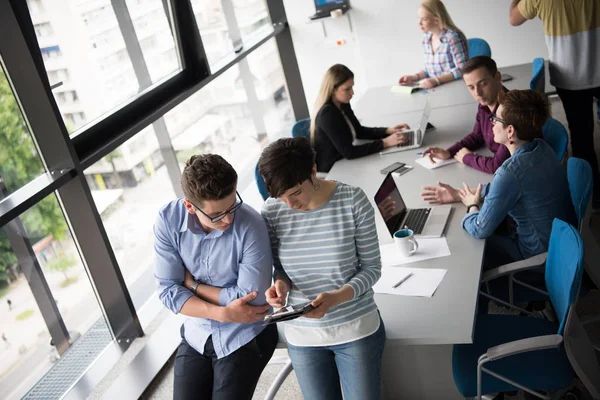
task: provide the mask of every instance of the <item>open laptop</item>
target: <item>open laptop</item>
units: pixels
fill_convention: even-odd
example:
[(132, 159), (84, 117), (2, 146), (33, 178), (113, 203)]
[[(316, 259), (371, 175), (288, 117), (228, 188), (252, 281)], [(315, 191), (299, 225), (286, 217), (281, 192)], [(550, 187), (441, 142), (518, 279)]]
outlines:
[(408, 141), (404, 144), (397, 147), (392, 147), (381, 151), (379, 155), (385, 155), (408, 150), (415, 149), (421, 147), (422, 143), (428, 124), (431, 111), (431, 100), (429, 96), (428, 96), (423, 112), (421, 120), (419, 127), (415, 130), (407, 130), (403, 132), (408, 138)]
[(406, 227), (412, 230), (417, 237), (442, 237), (445, 227), (451, 211), (451, 206), (447, 205), (428, 208), (416, 209), (408, 209), (405, 204), (398, 188), (393, 178), (392, 173), (388, 173), (386, 177), (375, 195), (375, 202), (379, 211), (381, 214), (392, 237), (395, 232)]
[(347, 0), (314, 0), (316, 12), (314, 15), (310, 16), (310, 19), (313, 20), (328, 17), (330, 16), (331, 11), (340, 9), (344, 14), (349, 8)]

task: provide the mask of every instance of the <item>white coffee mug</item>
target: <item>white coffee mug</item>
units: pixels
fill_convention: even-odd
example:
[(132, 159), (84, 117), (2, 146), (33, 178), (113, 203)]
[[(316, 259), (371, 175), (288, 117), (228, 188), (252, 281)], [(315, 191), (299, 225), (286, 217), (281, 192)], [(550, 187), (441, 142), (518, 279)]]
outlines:
[(414, 254), (419, 248), (418, 243), (414, 237), (414, 232), (409, 229), (403, 229), (394, 233), (394, 241), (401, 254), (405, 257), (408, 257)]

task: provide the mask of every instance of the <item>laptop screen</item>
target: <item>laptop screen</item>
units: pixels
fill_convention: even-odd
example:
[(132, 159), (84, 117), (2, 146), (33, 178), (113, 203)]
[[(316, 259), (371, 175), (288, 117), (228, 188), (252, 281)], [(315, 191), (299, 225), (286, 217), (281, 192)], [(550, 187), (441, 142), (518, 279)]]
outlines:
[(427, 125), (429, 121), (429, 117), (431, 112), (431, 100), (428, 96), (424, 109), (421, 121), (420, 122), (419, 129), (422, 135), (425, 132)]
[(382, 184), (377, 192), (375, 196), (375, 202), (380, 213), (386, 224), (386, 225), (392, 237), (405, 215), (407, 210), (396, 184), (391, 173), (388, 173)]

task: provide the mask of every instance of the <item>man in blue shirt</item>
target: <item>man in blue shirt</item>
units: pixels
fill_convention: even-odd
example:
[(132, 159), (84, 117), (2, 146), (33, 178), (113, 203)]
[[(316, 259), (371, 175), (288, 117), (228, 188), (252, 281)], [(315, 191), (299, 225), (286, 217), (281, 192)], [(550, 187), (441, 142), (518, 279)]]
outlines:
[(172, 201), (162, 208), (154, 226), (156, 263), (155, 270), (159, 298), (168, 309), (187, 316), (181, 329), (182, 341), (178, 349), (174, 367), (174, 399), (251, 399), (260, 374), (271, 357), (277, 342), (277, 331), (275, 325), (264, 327), (261, 320), (271, 310), (265, 299), (265, 292), (271, 285), (272, 261), (268, 232), (261, 216), (243, 201), (236, 190), (237, 174), (231, 165), (218, 155), (208, 154), (190, 157), (184, 169), (181, 182), (185, 197)]
[[(511, 155), (496, 171), (492, 182), (472, 189), (465, 184), (461, 190), (441, 183), (439, 187), (424, 187), (423, 198), (431, 203), (449, 203), (461, 200), (467, 207), (467, 213), (461, 222), (463, 227), (472, 237), (487, 238), (483, 264), (484, 269), (494, 268), (500, 265), (530, 257), (547, 251), (553, 219), (558, 218), (573, 225), (577, 224), (566, 175), (556, 154), (542, 138), (542, 127), (550, 114), (550, 106), (546, 96), (530, 90), (513, 90), (501, 95), (496, 115), (491, 117), (495, 142), (506, 146)], [(507, 234), (496, 234), (496, 229), (508, 215), (515, 221), (517, 231)]]

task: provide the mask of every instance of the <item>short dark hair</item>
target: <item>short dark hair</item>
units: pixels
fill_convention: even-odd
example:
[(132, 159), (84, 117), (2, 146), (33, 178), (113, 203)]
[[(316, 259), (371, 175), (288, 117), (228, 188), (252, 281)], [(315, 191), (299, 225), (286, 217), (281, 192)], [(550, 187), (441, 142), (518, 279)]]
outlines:
[(199, 206), (206, 200), (220, 200), (226, 197), (235, 191), (238, 177), (236, 172), (232, 166), (224, 159), (220, 156), (215, 154), (205, 154), (201, 155), (194, 155), (186, 162), (181, 179), (181, 188), (186, 198), (195, 204)]
[(550, 104), (546, 95), (532, 90), (512, 90), (504, 93), (500, 93), (499, 100), (499, 104), (503, 107), (502, 112), (502, 119), (515, 128), (517, 137), (521, 140), (528, 141), (543, 137), (542, 127), (551, 114)]
[(475, 56), (477, 57), (470, 58), (464, 65), (461, 69), (461, 73), (464, 75), (472, 72), (480, 68), (484, 68), (494, 77), (498, 71), (496, 63), (491, 57), (487, 56)]
[(275, 198), (279, 197), (288, 190), (308, 179), (311, 179), (313, 167), (315, 163), (315, 153), (310, 144), (309, 140), (303, 137), (280, 139), (272, 143), (265, 148), (260, 157), (258, 163), (259, 172), (262, 176), (265, 182), (268, 191), (271, 196)]

